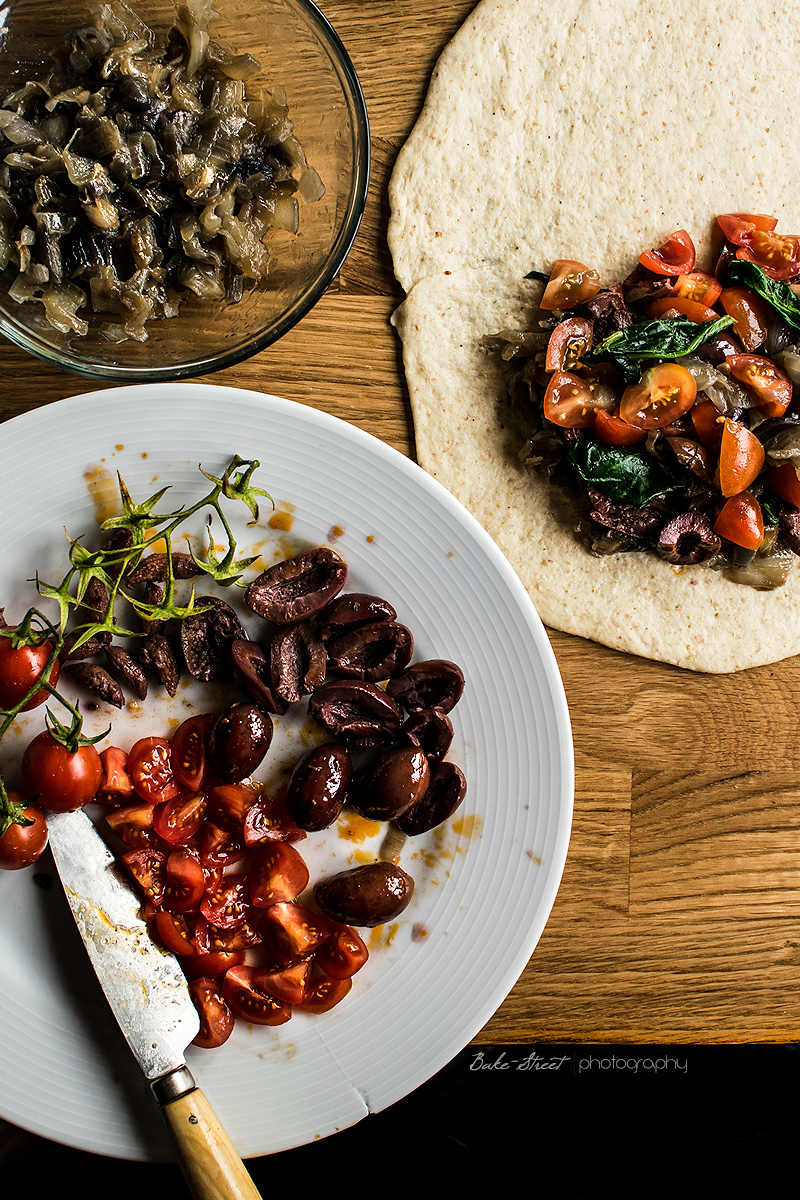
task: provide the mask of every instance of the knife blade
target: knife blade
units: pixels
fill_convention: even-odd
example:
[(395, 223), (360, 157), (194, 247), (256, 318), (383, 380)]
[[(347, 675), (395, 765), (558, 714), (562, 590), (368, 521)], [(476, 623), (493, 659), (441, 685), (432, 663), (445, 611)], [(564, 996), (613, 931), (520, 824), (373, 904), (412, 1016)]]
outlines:
[(141, 900), (127, 882), (116, 859), (84, 811), (48, 815), (50, 847), (70, 908), (94, 969), (116, 1019), (149, 1085), (173, 1139), (182, 1171), (196, 1200), (262, 1200), (248, 1172), (185, 1062), (185, 1050), (199, 1030), (199, 1018), (177, 959), (154, 943), (140, 914)]

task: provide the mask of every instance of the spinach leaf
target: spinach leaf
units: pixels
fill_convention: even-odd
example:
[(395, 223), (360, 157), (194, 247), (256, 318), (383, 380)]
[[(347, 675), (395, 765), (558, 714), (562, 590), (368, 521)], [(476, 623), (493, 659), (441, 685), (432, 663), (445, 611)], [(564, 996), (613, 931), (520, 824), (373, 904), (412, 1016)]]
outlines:
[(675, 359), (691, 354), (721, 331), (734, 323), (734, 318), (727, 316), (700, 324), (684, 316), (653, 319), (634, 323), (611, 334), (597, 345), (585, 357), (587, 361), (611, 361), (616, 364), (627, 383), (636, 382), (641, 374), (640, 361), (651, 359)]
[(667, 469), (650, 455), (639, 449), (607, 447), (590, 438), (577, 440), (566, 455), (576, 471), (583, 480), (598, 487), (610, 498), (642, 508), (657, 497), (680, 489), (682, 485)]
[(800, 299), (794, 293), (788, 283), (770, 279), (758, 265), (744, 260), (734, 259), (729, 263), (728, 270), (729, 279), (732, 284), (748, 287), (776, 309), (787, 323), (794, 328), (800, 330)]

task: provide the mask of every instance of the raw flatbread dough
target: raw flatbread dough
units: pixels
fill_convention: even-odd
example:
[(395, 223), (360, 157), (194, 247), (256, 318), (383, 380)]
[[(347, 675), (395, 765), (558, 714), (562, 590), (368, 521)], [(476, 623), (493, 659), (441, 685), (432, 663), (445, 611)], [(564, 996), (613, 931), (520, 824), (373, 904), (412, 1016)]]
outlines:
[(708, 568), (675, 569), (651, 554), (589, 555), (550, 513), (547, 483), (529, 476), (517, 462), (515, 438), (502, 426), (500, 365), (480, 347), (482, 338), (503, 328), (526, 327), (539, 287), (522, 278), (532, 268), (547, 270), (556, 258), (575, 258), (596, 268), (605, 282), (625, 277), (642, 249), (661, 245), (676, 227), (690, 230), (698, 250), (698, 267), (714, 262), (714, 218), (720, 212), (766, 212), (778, 217), (780, 231), (800, 229), (800, 203), (791, 165), (798, 162), (796, 119), (786, 91), (797, 56), (797, 9), (765, 3), (698, 5), (679, 0), (641, 4), (617, 0), (483, 0), (439, 58), (421, 116), (399, 156), (391, 179), (389, 243), (397, 275), (408, 296), (393, 318), (401, 338), (420, 463), (475, 515), (509, 558), (547, 625), (606, 645), (698, 671), (729, 672), (800, 653), (800, 569), (796, 566), (784, 587), (766, 593), (731, 582)]

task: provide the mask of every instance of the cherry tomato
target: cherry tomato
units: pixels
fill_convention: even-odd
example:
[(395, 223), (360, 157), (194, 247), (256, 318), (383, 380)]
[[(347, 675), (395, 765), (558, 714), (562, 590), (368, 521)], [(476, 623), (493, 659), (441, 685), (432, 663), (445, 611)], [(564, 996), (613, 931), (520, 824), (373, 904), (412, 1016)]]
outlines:
[(719, 479), (720, 489), (724, 497), (730, 497), (748, 489), (763, 469), (765, 458), (764, 447), (757, 437), (743, 424), (725, 417), (721, 439), (719, 463)]
[(206, 895), (206, 877), (199, 859), (194, 852), (184, 847), (178, 847), (171, 852), (166, 859), (165, 868), (165, 883), (163, 901), (163, 906), (172, 912), (187, 912), (196, 909)]
[(195, 941), (198, 954), (206, 955), (214, 953), (234, 953), (247, 950), (253, 946), (260, 945), (262, 940), (260, 932), (250, 920), (246, 920), (234, 929), (222, 929), (210, 924), (201, 913), (197, 918), (195, 925)]
[(202, 714), (188, 718), (177, 729), (171, 740), (171, 763), (174, 776), (181, 786), (192, 791), (199, 791), (203, 787), (208, 770), (207, 737), (217, 718), (217, 714)]
[(356, 929), (350, 926), (331, 922), (332, 931), (330, 938), (321, 944), (315, 954), (315, 961), (328, 977), (334, 979), (350, 978), (365, 964), (369, 956), (368, 948)]
[(169, 911), (162, 909), (154, 912), (153, 921), (157, 937), (165, 949), (184, 958), (196, 955), (193, 927), (182, 913)]
[(233, 1030), (235, 1023), (235, 1018), (223, 996), (221, 985), (214, 978), (201, 977), (190, 980), (189, 987), (190, 996), (200, 1017), (200, 1030), (193, 1040), (193, 1044), (202, 1048), (217, 1048), (226, 1042)]
[(154, 806), (142, 801), (135, 804), (114, 809), (105, 815), (106, 822), (119, 839), (133, 849), (143, 849), (156, 843), (157, 837), (154, 830)]
[(248, 891), (251, 902), (258, 907), (265, 908), (276, 903), (295, 900), (308, 885), (309, 873), (307, 865), (296, 849), (286, 842), (269, 842), (258, 849), (247, 875)]
[(759, 266), (767, 276), (777, 281), (786, 281), (800, 274), (800, 238), (796, 235), (784, 235), (755, 229), (742, 235), (742, 240), (736, 252), (737, 258), (752, 262)]
[(543, 412), (546, 419), (564, 428), (587, 428), (594, 423), (597, 407), (597, 403), (593, 392), (585, 382), (574, 374), (562, 371), (555, 371), (551, 376), (546, 389), (543, 404)]
[(128, 803), (133, 794), (133, 784), (127, 772), (127, 754), (118, 747), (112, 746), (100, 751), (100, 758), (103, 769), (103, 776), (96, 797), (99, 802), (117, 805)]
[(749, 550), (757, 550), (763, 541), (764, 533), (763, 515), (757, 500), (748, 491), (743, 491), (727, 500), (723, 506), (713, 526), (716, 533), (734, 544)]
[(765, 417), (781, 417), (791, 403), (793, 392), (792, 381), (786, 372), (770, 359), (762, 356), (748, 354), (726, 355), (725, 362), (730, 369), (732, 375), (754, 393), (759, 402), (759, 410)]
[(777, 496), (794, 506), (800, 508), (800, 480), (792, 462), (786, 461), (777, 466), (772, 467), (768, 469), (765, 476), (767, 484), (771, 487)]
[(91, 745), (81, 746), (73, 753), (54, 739), (48, 730), (44, 730), (29, 743), (23, 755), (21, 767), (22, 784), (27, 795), (38, 798), (38, 805), (46, 811), (67, 812), (82, 808), (94, 798), (103, 777), (102, 764), (97, 750)]
[(46, 818), (38, 806), (27, 804), (26, 798), (18, 793), (8, 792), (8, 798), (14, 804), (25, 805), (22, 815), (32, 823), (25, 825), (13, 822), (0, 837), (0, 870), (14, 870), (26, 868), (38, 860), (47, 845), (49, 836)]
[(171, 764), (170, 745), (166, 738), (152, 736), (140, 739), (131, 748), (128, 758), (128, 768), (136, 793), (143, 799), (153, 804), (157, 804), (172, 798), (178, 794), (180, 789), (174, 777)]
[(599, 441), (608, 446), (626, 446), (635, 444), (647, 438), (647, 431), (628, 424), (617, 416), (602, 410), (598, 409), (592, 431)]
[(696, 402), (691, 410), (691, 418), (698, 436), (703, 445), (709, 449), (715, 449), (719, 446), (722, 435), (722, 429), (721, 414), (711, 400)]
[(276, 1000), (256, 986), (254, 979), (255, 967), (239, 966), (230, 969), (226, 974), (222, 983), (222, 994), (234, 1016), (254, 1024), (280, 1025), (289, 1020), (292, 1014), (292, 1009), (290, 1005)]
[(352, 979), (348, 978), (336, 980), (323, 975), (311, 981), (307, 988), (303, 1001), (297, 1007), (302, 1011), (317, 1014), (327, 1012), (345, 998), (352, 988)]
[(755, 350), (765, 342), (767, 336), (769, 320), (769, 307), (765, 301), (749, 288), (741, 286), (735, 286), (724, 289), (721, 293), (719, 299), (720, 304), (726, 314), (734, 318), (733, 331), (739, 339), (745, 351), (749, 353)]
[(558, 260), (553, 264), (549, 281), (546, 286), (540, 305), (543, 310), (550, 311), (567, 309), (597, 294), (600, 289), (600, 279), (597, 273), (583, 264), (573, 260)]
[(188, 791), (182, 791), (177, 795), (153, 807), (153, 824), (156, 834), (165, 841), (171, 844), (180, 844), (188, 842), (201, 828), (207, 809), (207, 800), (203, 793)]
[(701, 272), (693, 272), (677, 276), (672, 288), (672, 295), (689, 299), (710, 307), (714, 305), (721, 293), (722, 289), (721, 285), (714, 276)]
[(289, 815), (284, 797), (263, 793), (253, 804), (248, 811), (244, 821), (243, 832), (245, 845), (249, 847), (271, 841), (281, 841), (294, 842), (307, 838), (307, 832), (296, 825)]
[(218, 823), (239, 830), (243, 830), (244, 821), (251, 806), (255, 803), (258, 794), (254, 788), (242, 783), (219, 784), (208, 791), (208, 804), (210, 818)]
[(122, 855), (121, 859), (143, 896), (157, 908), (162, 905), (167, 882), (166, 873), (166, 855), (153, 847), (147, 847), (143, 849), (129, 851)]
[(714, 309), (701, 302), (687, 297), (675, 296), (661, 297), (647, 305), (646, 312), (649, 317), (654, 318), (682, 315), (697, 323), (702, 323), (717, 320), (719, 315)]
[(773, 231), (777, 224), (777, 218), (761, 214), (733, 213), (735, 214), (724, 214), (717, 217), (717, 222), (723, 234), (727, 240), (737, 245), (745, 244), (742, 240), (744, 236), (749, 234), (756, 230)]
[(274, 904), (263, 910), (260, 928), (263, 944), (273, 963), (279, 969), (290, 966), (311, 956), (330, 934), (329, 926), (323, 917), (297, 902), (283, 902)]
[(206, 817), (197, 836), (201, 861), (206, 868), (226, 867), (239, 862), (246, 857), (247, 851), (241, 831), (218, 824)]
[(561, 321), (552, 332), (548, 342), (545, 364), (545, 370), (549, 372), (557, 370), (572, 371), (579, 365), (583, 356), (592, 347), (592, 322), (583, 318), (573, 317)]
[(228, 970), (232, 967), (245, 964), (246, 951), (242, 949), (237, 951), (215, 951), (207, 953), (194, 953), (182, 956), (181, 965), (184, 974), (190, 979), (202, 976), (216, 979), (221, 981)]
[(306, 960), (280, 971), (274, 972), (256, 968), (253, 978), (255, 985), (278, 1001), (292, 1005), (299, 1005), (303, 999), (311, 972), (312, 965), (310, 960)]
[(696, 254), (694, 245), (690, 236), (685, 230), (679, 229), (670, 235), (666, 243), (659, 248), (644, 252), (639, 257), (639, 263), (654, 272), (661, 275), (676, 276), (692, 272), (695, 264)]
[(223, 876), (219, 886), (213, 890), (204, 894), (200, 902), (200, 912), (212, 926), (222, 929), (233, 929), (242, 924), (250, 917), (251, 913), (247, 890), (247, 877), (243, 874), (231, 874)]
[[(22, 646), (14, 648), (10, 637), (0, 637), (0, 711), (7, 712), (14, 709), (42, 676), (52, 649), (52, 644), (46, 640), (37, 646)], [(41, 687), (23, 706), (21, 711), (31, 710), (47, 700), (49, 693)], [(55, 688), (59, 675), (59, 664), (56, 658), (51, 669), (48, 682)]]
[(621, 400), (619, 414), (624, 421), (643, 429), (663, 428), (671, 424), (692, 408), (696, 395), (696, 384), (690, 373), (683, 367), (675, 363), (667, 362), (657, 364), (646, 371), (639, 382), (626, 387)]

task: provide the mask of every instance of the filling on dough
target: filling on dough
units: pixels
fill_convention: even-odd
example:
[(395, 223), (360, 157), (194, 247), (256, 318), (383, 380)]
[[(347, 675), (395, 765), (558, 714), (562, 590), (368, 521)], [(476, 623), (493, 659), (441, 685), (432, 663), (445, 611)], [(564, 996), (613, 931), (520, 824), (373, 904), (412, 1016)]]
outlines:
[(675, 566), (705, 564), (735, 582), (767, 591), (784, 585), (800, 548), (800, 237), (776, 233), (776, 219), (761, 214), (727, 214), (717, 218), (722, 245), (713, 273), (697, 270), (693, 238), (684, 230), (675, 231), (664, 246), (641, 253), (636, 269), (623, 281), (603, 286), (597, 273), (582, 263), (560, 259), (548, 273), (531, 272), (547, 283), (530, 330), (506, 330), (486, 340), (506, 360), (509, 418), (522, 440), (520, 461), (549, 478), (560, 516), (592, 553), (644, 552), (657, 554)]

